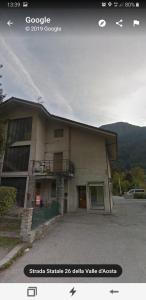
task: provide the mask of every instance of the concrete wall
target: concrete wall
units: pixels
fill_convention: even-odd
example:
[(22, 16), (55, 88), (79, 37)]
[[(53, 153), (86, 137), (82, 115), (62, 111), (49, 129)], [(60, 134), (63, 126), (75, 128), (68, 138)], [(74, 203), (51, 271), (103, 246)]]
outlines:
[[(71, 161), (75, 164), (75, 177), (69, 181), (69, 189), (70, 199), (69, 210), (72, 211), (76, 210), (78, 208), (77, 185), (87, 185), (91, 182), (103, 182), (104, 186), (105, 210), (110, 211), (109, 195), (107, 162), (106, 158), (106, 154), (105, 139), (101, 136), (86, 130), (77, 128), (72, 128), (70, 133), (71, 137), (70, 139), (71, 147), (70, 157)], [(87, 207), (89, 210), (89, 194), (87, 188)]]
[[(44, 179), (40, 181), (41, 183), (41, 185), (40, 194), (43, 200), (43, 203), (46, 204), (51, 203), (51, 202), (56, 200), (56, 198), (57, 194), (56, 196), (52, 196), (51, 189), (52, 185), (52, 181), (54, 181), (51, 179)], [(66, 179), (64, 182), (64, 193), (67, 192), (68, 194), (68, 182)], [(57, 179), (53, 179), (55, 180)]]
[[(47, 123), (46, 120), (44, 120), (41, 116), (37, 115), (36, 118), (37, 118), (36, 121), (37, 125), (36, 123), (36, 129), (35, 127), (36, 133), (36, 143), (35, 145), (36, 147), (35, 160), (44, 160), (45, 158), (45, 151), (46, 137), (46, 133), (47, 125), (46, 127)], [(49, 128), (48, 129), (49, 131)]]
[[(47, 132), (46, 136), (45, 153), (45, 159), (48, 160), (52, 160), (53, 158), (53, 154), (56, 152), (63, 152), (63, 159), (68, 159), (69, 157), (69, 137), (68, 133), (69, 131), (68, 127), (61, 123), (62, 122), (54, 121), (51, 120), (47, 122)], [(64, 129), (64, 136), (62, 137), (54, 137), (54, 130), (56, 129)]]
[[(109, 187), (110, 167), (105, 145), (105, 140), (103, 136), (84, 129), (80, 129), (79, 127), (70, 127), (66, 124), (60, 121), (54, 120), (48, 120), (40, 115), (37, 110), (24, 107), (24, 109), (18, 105), (17, 109), (13, 110), (7, 115), (7, 119), (26, 117), (33, 117), (32, 128), (32, 137), (30, 142), (30, 154), (29, 175), (31, 174), (32, 166), (32, 160), (53, 160), (53, 154), (56, 152), (63, 152), (63, 159), (69, 159), (75, 164), (75, 178), (68, 178), (68, 183), (65, 184), (65, 189), (68, 193), (68, 211), (75, 211), (78, 207), (78, 203), (77, 186), (82, 185), (87, 185), (91, 182), (104, 182), (105, 211), (110, 211), (111, 206), (110, 199)], [(50, 201), (50, 183), (47, 184), (45, 180), (42, 185), (42, 193), (46, 200), (46, 201)], [(54, 130), (64, 128), (64, 137), (54, 137)], [(87, 190), (87, 207), (89, 210), (89, 198), (88, 187)], [(23, 176), (29, 174), (23, 174), (16, 172), (19, 174), (10, 174), (12, 176)], [(29, 184), (28, 182), (26, 193), (29, 191)], [(5, 176), (10, 175), (5, 173)]]

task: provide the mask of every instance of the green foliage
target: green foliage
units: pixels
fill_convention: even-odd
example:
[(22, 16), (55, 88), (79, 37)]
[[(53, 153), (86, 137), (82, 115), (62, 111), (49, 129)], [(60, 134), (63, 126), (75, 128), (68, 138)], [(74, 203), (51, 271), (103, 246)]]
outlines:
[(10, 209), (15, 205), (16, 201), (16, 189), (14, 187), (10, 187), (2, 186), (0, 188), (0, 214), (1, 216), (6, 214), (9, 210)]
[[(1, 104), (6, 96), (7, 95), (4, 95), (2, 87), (2, 83), (0, 81), (0, 104)], [(4, 65), (0, 64), (0, 69), (4, 67), (2, 66)], [(0, 73), (0, 78), (2, 78), (2, 76)]]
[(140, 188), (138, 187), (143, 187), (144, 181), (145, 181), (145, 177), (144, 170), (142, 168), (138, 167), (134, 168), (131, 170), (131, 172), (133, 179), (133, 183), (135, 187)]
[(113, 194), (116, 195), (120, 195), (126, 192), (130, 189), (135, 188), (142, 188), (146, 189), (146, 183), (144, 169), (143, 169), (139, 167), (134, 167), (136, 168), (132, 168), (132, 170), (127, 172), (128, 171), (123, 171), (116, 169), (117, 170), (113, 170), (112, 178), (113, 186)]
[(117, 133), (118, 135), (118, 160), (112, 163), (113, 168), (121, 168), (124, 170), (129, 170), (129, 172), (132, 168), (139, 167), (143, 168), (146, 172), (146, 126), (141, 127), (122, 122), (117, 122), (119, 123), (115, 123), (102, 126), (102, 128), (106, 130), (110, 130)]
[(0, 237), (0, 247), (6, 248), (10, 248), (10, 249), (14, 247), (15, 246), (20, 243), (20, 240), (18, 238), (4, 237)]

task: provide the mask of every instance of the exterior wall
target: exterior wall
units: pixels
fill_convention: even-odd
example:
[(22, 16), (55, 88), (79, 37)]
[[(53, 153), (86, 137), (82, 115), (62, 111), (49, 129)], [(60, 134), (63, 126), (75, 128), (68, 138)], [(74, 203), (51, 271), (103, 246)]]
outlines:
[[(97, 136), (97, 135), (88, 131), (83, 130), (85, 129), (71, 128), (71, 136), (70, 140), (71, 144), (70, 149), (71, 149), (70, 156), (71, 161), (75, 164), (75, 177), (69, 181), (69, 192), (70, 196), (69, 207), (69, 211), (75, 211), (78, 207), (78, 203), (77, 186), (82, 185), (87, 185), (91, 182), (104, 182), (104, 195), (105, 201), (104, 203), (105, 207), (105, 211), (110, 211), (109, 194), (108, 177), (108, 173), (106, 155), (105, 139), (101, 136)], [(90, 209), (89, 197), (88, 188), (87, 189), (87, 209)]]
[[(32, 131), (31, 146), (30, 152), (29, 167), (29, 171), (27, 181), (26, 193), (25, 198), (25, 207), (30, 207), (35, 201), (35, 187), (36, 181), (33, 175), (32, 174), (33, 161), (45, 160), (45, 149), (46, 129), (46, 120), (44, 120), (36, 111), (33, 115)], [(29, 194), (29, 200), (28, 198), (27, 194), (28, 196)]]
[(34, 144), (36, 148), (35, 159), (36, 160), (44, 160), (45, 158), (45, 151), (46, 135), (46, 120), (45, 120), (40, 116), (36, 115), (36, 124), (37, 122), (36, 126), (35, 131), (36, 129), (36, 143)]
[[(53, 180), (57, 180), (55, 179), (45, 179), (44, 181), (44, 179), (40, 181), (41, 183), (40, 195), (43, 200), (44, 205), (45, 204), (49, 204), (53, 202), (51, 201), (55, 201), (57, 197), (57, 195), (53, 197), (51, 193), (51, 184)], [(64, 193), (68, 193), (68, 182), (66, 179), (64, 182)]]
[[(90, 210), (89, 192), (88, 185), (92, 182), (96, 183), (100, 182), (104, 182), (104, 195), (105, 203), (104, 201), (105, 211), (109, 212), (111, 211), (112, 203), (109, 178), (111, 177), (109, 160), (105, 144), (105, 138), (101, 135), (88, 130), (82, 129), (78, 127), (70, 127), (57, 120), (48, 120), (41, 116), (34, 108), (34, 110), (18, 107), (16, 110), (12, 111), (7, 115), (7, 119), (12, 119), (24, 117), (32, 117), (32, 134), (31, 141), (22, 142), (30, 145), (30, 151), (29, 168), (28, 172), (15, 172), (9, 174), (7, 173), (2, 174), (3, 176), (10, 177), (16, 177), (27, 176), (27, 180), (25, 202), (25, 207), (27, 206), (28, 198), (27, 199), (29, 192), (31, 195), (30, 206), (35, 194), (35, 179), (28, 176), (32, 176), (32, 160), (53, 160), (53, 154), (56, 152), (63, 152), (63, 159), (69, 159), (75, 164), (75, 176), (65, 181), (64, 192), (67, 193), (67, 199), (68, 211), (75, 211), (78, 207), (78, 199), (77, 186), (84, 185), (87, 187), (87, 210)], [(46, 202), (50, 202), (55, 199), (51, 197), (51, 180), (42, 180), (41, 195), (45, 200)], [(54, 130), (64, 128), (64, 137), (54, 137)]]
[[(35, 109), (31, 109), (26, 107), (27, 106), (22, 107), (18, 105), (19, 106), (15, 109), (10, 111), (3, 120), (3, 121), (11, 119), (23, 118), (28, 117), (32, 117), (32, 129), (31, 140), (29, 141), (14, 142), (13, 146), (30, 145), (30, 155), (29, 160), (28, 171), (24, 172), (2, 172), (2, 169), (1, 172), (1, 176), (4, 177), (27, 177), (26, 190), (24, 204), (25, 207), (30, 206), (34, 196), (34, 184), (35, 186), (34, 178), (28, 177), (32, 175), (32, 161), (35, 160), (43, 160), (44, 158), (45, 146), (46, 123), (45, 119), (41, 117)], [(8, 123), (7, 121), (5, 124), (5, 134), (7, 138), (7, 133)], [(4, 157), (4, 153), (3, 156), (1, 160), (1, 165), (2, 167)], [(28, 199), (28, 193), (32, 196)]]
[[(53, 160), (53, 154), (56, 152), (63, 152), (63, 159), (68, 159), (69, 157), (69, 138), (68, 134), (69, 130), (67, 126), (65, 126), (60, 122), (56, 121), (52, 121), (50, 120), (47, 124), (46, 144), (45, 147), (45, 159), (48, 160)], [(54, 137), (54, 130), (59, 128), (64, 129), (64, 136), (62, 137)]]

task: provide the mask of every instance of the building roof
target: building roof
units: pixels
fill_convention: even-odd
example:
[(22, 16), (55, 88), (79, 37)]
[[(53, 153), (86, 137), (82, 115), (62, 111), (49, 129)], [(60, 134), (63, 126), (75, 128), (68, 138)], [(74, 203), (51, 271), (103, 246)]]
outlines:
[(4, 109), (8, 108), (11, 105), (22, 104), (26, 105), (30, 107), (34, 107), (44, 114), (45, 114), (46, 117), (49, 118), (65, 123), (73, 127), (77, 127), (88, 130), (92, 130), (91, 131), (103, 136), (106, 138), (106, 142), (108, 149), (109, 155), (110, 153), (111, 160), (115, 160), (117, 157), (117, 134), (114, 132), (106, 130), (93, 126), (83, 123), (79, 122), (69, 119), (65, 118), (52, 114), (50, 114), (46, 108), (40, 103), (30, 101), (14, 97), (12, 97), (0, 104), (0, 114), (3, 113)]

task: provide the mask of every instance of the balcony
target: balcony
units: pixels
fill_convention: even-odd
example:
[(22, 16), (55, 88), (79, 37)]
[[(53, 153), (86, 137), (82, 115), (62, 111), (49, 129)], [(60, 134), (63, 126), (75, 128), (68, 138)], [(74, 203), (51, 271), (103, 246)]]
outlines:
[(63, 160), (46, 160), (36, 161), (32, 161), (32, 174), (36, 176), (53, 176), (60, 175), (69, 177), (73, 177), (74, 175), (74, 166), (72, 162), (70, 160), (66, 159), (61, 159)]

